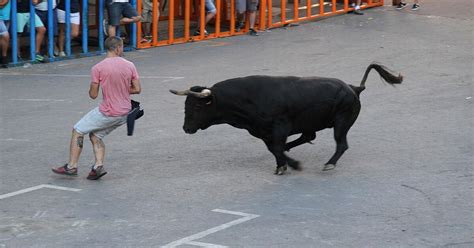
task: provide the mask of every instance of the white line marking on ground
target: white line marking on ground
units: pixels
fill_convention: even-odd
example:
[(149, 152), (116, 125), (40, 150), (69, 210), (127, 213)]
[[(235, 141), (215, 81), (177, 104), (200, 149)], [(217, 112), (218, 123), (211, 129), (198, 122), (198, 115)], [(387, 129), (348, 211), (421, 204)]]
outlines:
[(80, 221), (75, 221), (72, 225), (72, 227), (82, 227), (86, 225), (87, 224), (87, 220), (78, 220)]
[(55, 185), (43, 184), (44, 189), (45, 188), (49, 188), (54, 189), (67, 191), (78, 192), (82, 190), (82, 189), (73, 188), (67, 187), (57, 186)]
[(35, 233), (35, 231), (31, 231), (26, 233), (21, 233), (16, 236), (16, 237), (21, 238), (23, 238), (31, 235)]
[[(39, 74), (31, 73), (33, 74), (19, 73), (14, 72), (12, 73), (0, 73), (0, 75), (7, 76), (22, 76), (43, 77), (57, 77), (84, 78), (88, 78), (92, 77), (88, 74), (87, 75), (75, 74)], [(166, 81), (176, 80), (185, 78), (183, 77), (162, 76), (140, 76), (140, 78), (145, 79), (167, 79)]]
[(217, 212), (222, 213), (234, 215), (243, 216), (243, 218), (238, 219), (218, 226), (199, 233), (195, 234), (173, 242), (167, 244), (161, 247), (164, 248), (171, 248), (186, 244), (201, 244), (212, 245), (210, 246), (203, 246), (206, 247), (211, 247), (215, 248), (220, 247), (226, 247), (224, 246), (195, 242), (194, 240), (200, 239), (209, 235), (223, 230), (228, 228), (242, 223), (253, 219), (259, 217), (259, 215), (250, 214), (239, 212), (225, 210), (219, 209), (214, 209), (213, 212)]
[(63, 102), (66, 100), (60, 99), (9, 99), (12, 101), (22, 101), (39, 102)]
[(228, 246), (224, 246), (213, 244), (206, 243), (193, 241), (192, 242), (188, 242), (185, 244), (190, 245), (202, 247), (209, 248), (228, 248)]
[(3, 139), (3, 141), (15, 141), (28, 142), (31, 140), (27, 139), (20, 139), (6, 138), (8, 139)]
[(48, 211), (37, 211), (35, 215), (34, 214), (33, 218), (41, 218), (45, 216), (47, 212)]
[(0, 200), (8, 198), (14, 196), (26, 193), (40, 189), (44, 188), (48, 188), (60, 190), (76, 192), (81, 191), (81, 189), (71, 188), (58, 186), (45, 184), (41, 184), (43, 185), (40, 185), (24, 189), (9, 193), (1, 195), (0, 196)]

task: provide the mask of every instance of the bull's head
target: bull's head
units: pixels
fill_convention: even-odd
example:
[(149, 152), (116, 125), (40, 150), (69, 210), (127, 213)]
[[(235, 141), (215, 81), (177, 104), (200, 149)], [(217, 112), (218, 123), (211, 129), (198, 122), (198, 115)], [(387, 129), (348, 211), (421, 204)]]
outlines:
[(214, 107), (214, 97), (210, 89), (203, 87), (198, 86), (194, 86), (188, 90), (181, 91), (171, 90), (169, 91), (174, 94), (183, 96), (187, 96), (185, 103), (185, 120), (184, 124), (183, 129), (186, 133), (191, 134), (196, 133), (198, 129), (205, 129), (212, 125), (212, 121), (215, 115)]

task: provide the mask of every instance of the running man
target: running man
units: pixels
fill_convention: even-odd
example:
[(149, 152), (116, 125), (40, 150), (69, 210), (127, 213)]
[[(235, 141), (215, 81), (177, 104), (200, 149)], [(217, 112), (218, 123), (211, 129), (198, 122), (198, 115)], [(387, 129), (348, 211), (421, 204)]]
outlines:
[(72, 176), (77, 176), (78, 172), (78, 162), (83, 146), (84, 135), (88, 134), (92, 143), (95, 158), (95, 162), (87, 178), (91, 180), (96, 180), (107, 174), (104, 168), (105, 145), (102, 139), (116, 128), (127, 122), (127, 116), (131, 109), (131, 94), (139, 94), (141, 90), (138, 73), (133, 63), (121, 57), (123, 54), (123, 40), (112, 35), (105, 40), (105, 46), (107, 53), (106, 58), (94, 66), (91, 73), (92, 79), (89, 91), (89, 95), (91, 99), (96, 99), (101, 87), (103, 99), (99, 106), (93, 109), (80, 120), (74, 126), (70, 143), (70, 151), (69, 162), (64, 165), (57, 168), (53, 168), (52, 171), (57, 174)]

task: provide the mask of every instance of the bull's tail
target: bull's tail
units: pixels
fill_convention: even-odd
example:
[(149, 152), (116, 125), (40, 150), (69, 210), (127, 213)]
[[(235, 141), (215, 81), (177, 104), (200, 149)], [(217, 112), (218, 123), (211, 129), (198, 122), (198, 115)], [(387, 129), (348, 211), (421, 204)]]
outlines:
[(361, 91), (366, 88), (365, 87), (365, 83), (367, 79), (369, 72), (373, 69), (374, 69), (378, 72), (385, 82), (386, 82), (392, 85), (395, 84), (401, 84), (403, 80), (403, 76), (400, 74), (397, 76), (386, 67), (380, 64), (376, 63), (373, 63), (368, 66), (366, 70), (363, 78), (360, 85)]

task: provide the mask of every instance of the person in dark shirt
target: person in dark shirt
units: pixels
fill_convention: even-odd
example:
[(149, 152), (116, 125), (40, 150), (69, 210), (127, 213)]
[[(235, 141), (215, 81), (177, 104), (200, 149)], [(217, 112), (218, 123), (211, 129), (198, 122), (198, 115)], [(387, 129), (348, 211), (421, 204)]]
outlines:
[[(59, 51), (58, 55), (61, 57), (67, 56), (65, 52), (64, 53), (66, 26), (66, 14), (65, 1), (61, 0), (57, 6), (58, 10), (57, 10), (59, 26)], [(80, 25), (79, 0), (71, 0), (70, 5), (70, 15), (71, 39), (75, 38), (79, 36)]]
[[(17, 9), (17, 33), (22, 34), (26, 25), (30, 29), (30, 0), (18, 0)], [(43, 41), (46, 30), (43, 23), (37, 14), (35, 14), (35, 19), (36, 40), (36, 45), (35, 49), (36, 53), (35, 61), (40, 62), (44, 62), (44, 57), (40, 53), (41, 45)], [(31, 0), (33, 5), (37, 5), (41, 0)], [(18, 45), (18, 53), (20, 56), (20, 45)]]

